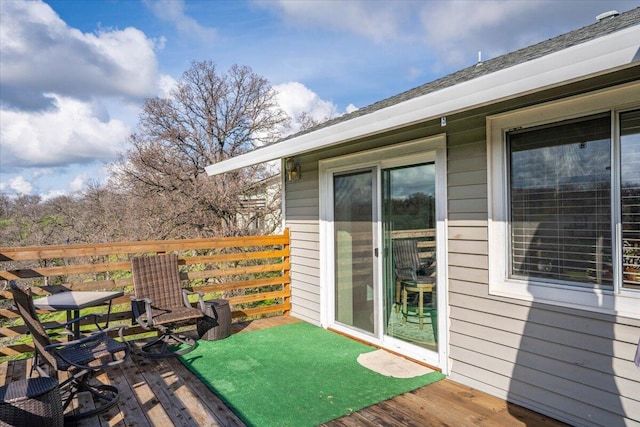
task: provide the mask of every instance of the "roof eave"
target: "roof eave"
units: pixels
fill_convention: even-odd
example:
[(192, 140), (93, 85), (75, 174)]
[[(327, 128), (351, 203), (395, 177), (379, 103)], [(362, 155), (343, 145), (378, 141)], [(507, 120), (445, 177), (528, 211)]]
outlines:
[(596, 39), (529, 61), (399, 103), (371, 113), (300, 135), (206, 167), (207, 175), (216, 175), (261, 163), (297, 155), (405, 126), (493, 103), (537, 91), (627, 67), (640, 60), (640, 26), (636, 25)]

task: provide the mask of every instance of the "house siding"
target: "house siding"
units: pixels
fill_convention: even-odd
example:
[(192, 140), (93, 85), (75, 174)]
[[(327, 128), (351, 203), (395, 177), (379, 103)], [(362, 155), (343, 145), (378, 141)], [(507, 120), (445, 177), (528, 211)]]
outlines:
[(299, 157), (302, 168), (302, 180), (286, 185), (286, 217), (292, 240), (292, 314), (315, 324), (320, 324), (318, 160), (447, 132), (447, 177), (449, 345), (449, 367), (451, 379), (575, 425), (640, 425), (640, 373), (632, 362), (640, 331), (640, 320), (499, 297), (489, 294), (486, 116), (635, 79), (640, 75), (640, 66), (631, 69), (504, 102), (477, 110), (450, 116), (444, 129), (435, 122), (429, 122)]
[(290, 229), (292, 255), (291, 260), (291, 271), (292, 315), (315, 325), (320, 325), (320, 270), (319, 253), (320, 249), (319, 240), (319, 197), (317, 160), (305, 161), (298, 159), (301, 163), (301, 179), (292, 183), (286, 183), (285, 210), (286, 226)]

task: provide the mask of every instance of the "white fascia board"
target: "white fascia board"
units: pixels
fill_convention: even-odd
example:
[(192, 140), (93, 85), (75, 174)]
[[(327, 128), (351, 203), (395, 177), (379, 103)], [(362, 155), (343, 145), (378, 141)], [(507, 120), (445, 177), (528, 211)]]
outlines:
[(277, 143), (206, 167), (207, 175), (216, 175), (272, 160), (289, 157), (403, 126), (444, 116), (559, 85), (627, 66), (640, 59), (640, 24), (620, 31), (523, 63), (402, 102), (374, 112)]

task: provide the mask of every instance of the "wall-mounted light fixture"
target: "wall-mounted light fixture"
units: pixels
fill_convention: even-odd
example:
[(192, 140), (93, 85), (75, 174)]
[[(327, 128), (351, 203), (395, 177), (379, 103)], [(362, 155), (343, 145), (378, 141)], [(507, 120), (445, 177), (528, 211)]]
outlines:
[(285, 159), (285, 170), (287, 173), (287, 181), (290, 182), (294, 180), (299, 180), (301, 176), (300, 165), (296, 163), (293, 157)]

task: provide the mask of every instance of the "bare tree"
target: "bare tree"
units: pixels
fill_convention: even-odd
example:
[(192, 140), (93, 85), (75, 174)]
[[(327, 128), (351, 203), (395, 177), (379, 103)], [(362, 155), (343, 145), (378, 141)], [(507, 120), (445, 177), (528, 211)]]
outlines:
[(60, 220), (50, 209), (50, 205), (43, 203), (41, 197), (36, 195), (20, 195), (14, 198), (3, 195), (3, 217), (0, 221), (0, 240), (3, 245), (14, 246), (42, 245), (59, 243), (59, 239), (57, 231)]
[(304, 111), (299, 114), (296, 120), (300, 125), (300, 131), (304, 131), (310, 129), (319, 125), (320, 124), (329, 120), (329, 117), (325, 116), (321, 119), (314, 119), (308, 112)]
[(274, 142), (288, 124), (289, 118), (278, 106), (275, 93), (267, 81), (245, 66), (233, 65), (227, 73), (219, 73), (213, 61), (195, 62), (183, 75), (177, 87), (164, 99), (147, 99), (140, 117), (137, 132), (131, 136), (132, 148), (118, 160), (119, 181), (138, 199), (138, 212), (152, 222), (158, 238), (245, 234), (235, 220), (241, 207), (241, 197), (250, 191), (255, 191), (255, 183), (269, 178), (269, 170), (263, 165), (215, 177), (208, 177), (204, 170), (206, 166)]
[(79, 231), (79, 235), (74, 242), (98, 243), (144, 239), (144, 235), (137, 232), (140, 228), (135, 222), (135, 207), (132, 199), (127, 193), (121, 192), (108, 183), (101, 185), (94, 181), (90, 181), (84, 191), (80, 200), (81, 210), (76, 216), (75, 229)]

